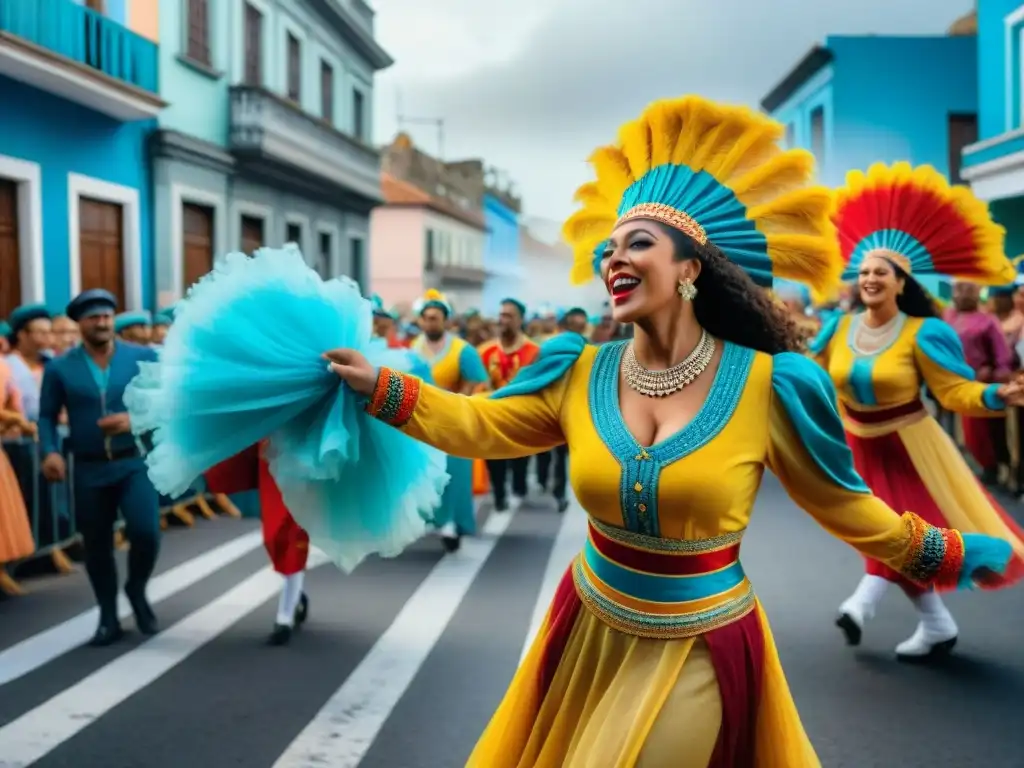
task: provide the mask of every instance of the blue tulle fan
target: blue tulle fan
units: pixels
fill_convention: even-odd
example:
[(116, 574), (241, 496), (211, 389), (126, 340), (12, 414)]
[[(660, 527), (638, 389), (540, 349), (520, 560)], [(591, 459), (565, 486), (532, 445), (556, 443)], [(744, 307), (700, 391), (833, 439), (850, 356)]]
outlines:
[(181, 493), (207, 469), (268, 437), (271, 471), (294, 518), (343, 570), (350, 570), (369, 554), (394, 555), (425, 533), (425, 524), (448, 480), (443, 454), (364, 414), (362, 400), (329, 369), (322, 353), (335, 348), (356, 348), (374, 364), (410, 371), (418, 363), (409, 351), (388, 349), (386, 343), (371, 338), (371, 305), (348, 278), (325, 281), (306, 265), (300, 252), (292, 246), (283, 250), (263, 249), (251, 258), (239, 253), (230, 254), (181, 301), (157, 363), (144, 365), (124, 396), (136, 435), (152, 431), (154, 447), (146, 459), (156, 490), (172, 497)]

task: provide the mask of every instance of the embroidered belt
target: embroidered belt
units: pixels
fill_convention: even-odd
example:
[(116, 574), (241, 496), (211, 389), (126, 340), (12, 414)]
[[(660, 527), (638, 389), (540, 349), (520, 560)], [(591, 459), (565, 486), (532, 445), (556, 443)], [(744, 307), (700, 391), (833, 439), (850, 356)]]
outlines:
[(755, 607), (754, 592), (738, 560), (742, 531), (708, 539), (682, 540), (653, 537), (610, 526), (592, 519), (586, 544), (572, 565), (573, 580), (581, 601), (605, 623), (622, 632), (641, 637), (675, 639), (697, 636), (741, 618)]
[(921, 400), (919, 399), (900, 405), (867, 411), (857, 409), (847, 404), (843, 404), (844, 425), (850, 434), (866, 438), (882, 436), (927, 418), (929, 414)]

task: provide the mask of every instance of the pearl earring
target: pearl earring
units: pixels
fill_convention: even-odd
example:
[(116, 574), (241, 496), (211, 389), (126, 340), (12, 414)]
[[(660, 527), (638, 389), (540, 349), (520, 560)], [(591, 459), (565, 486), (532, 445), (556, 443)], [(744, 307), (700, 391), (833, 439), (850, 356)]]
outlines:
[(677, 290), (683, 301), (693, 301), (697, 294), (697, 288), (690, 279), (686, 278), (679, 281)]

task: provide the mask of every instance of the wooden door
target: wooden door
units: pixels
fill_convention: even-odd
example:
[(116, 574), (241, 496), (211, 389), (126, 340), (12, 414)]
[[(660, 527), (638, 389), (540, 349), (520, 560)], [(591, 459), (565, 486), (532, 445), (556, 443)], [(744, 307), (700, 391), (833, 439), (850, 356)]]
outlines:
[(212, 208), (191, 204), (183, 204), (183, 287), (185, 291), (213, 269), (214, 212)]
[(19, 239), (18, 204), (18, 183), (0, 177), (0, 319), (8, 317), (13, 309), (21, 304), (21, 271)]
[(113, 294), (117, 300), (119, 309), (124, 309), (125, 302), (123, 208), (119, 204), (82, 197), (79, 200), (79, 246), (81, 289), (103, 288)]
[(251, 255), (264, 245), (264, 221), (260, 218), (242, 215), (241, 220), (241, 248), (242, 252)]

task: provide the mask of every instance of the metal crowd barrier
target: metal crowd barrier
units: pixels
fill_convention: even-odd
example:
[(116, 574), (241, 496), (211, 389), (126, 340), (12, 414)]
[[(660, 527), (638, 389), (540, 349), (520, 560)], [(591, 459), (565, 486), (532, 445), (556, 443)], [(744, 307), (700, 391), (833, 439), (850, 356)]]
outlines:
[(51, 483), (44, 478), (41, 471), (41, 461), (37, 443), (31, 439), (3, 439), (2, 447), (8, 457), (18, 481), (26, 506), (36, 550), (33, 557), (53, 555), (57, 567), (63, 569), (61, 564), (57, 562), (57, 554), (76, 541), (78, 534), (75, 511), (73, 482), (74, 456), (65, 450), (62, 442), (62, 450), (66, 458), (68, 471), (65, 482)]

